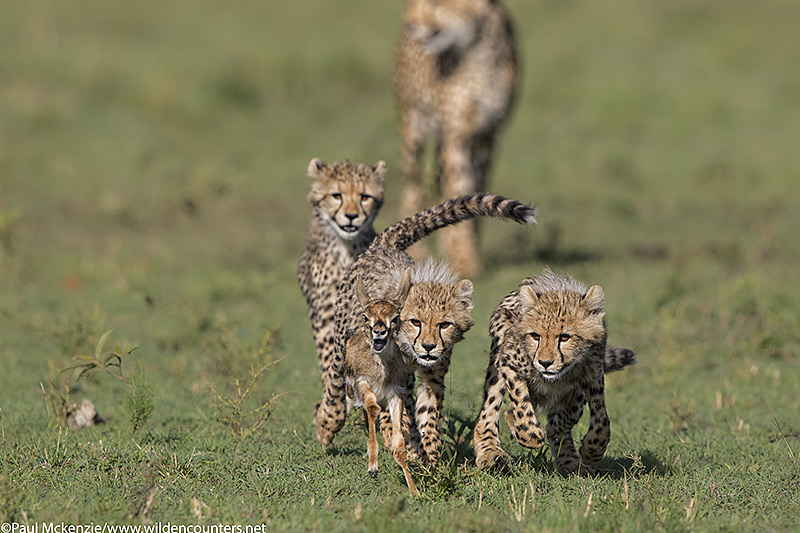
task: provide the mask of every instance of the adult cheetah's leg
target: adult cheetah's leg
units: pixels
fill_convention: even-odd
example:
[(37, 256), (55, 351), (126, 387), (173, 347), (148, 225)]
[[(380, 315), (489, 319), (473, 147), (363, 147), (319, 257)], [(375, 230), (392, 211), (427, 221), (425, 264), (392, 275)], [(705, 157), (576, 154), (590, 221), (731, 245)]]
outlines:
[[(424, 202), (422, 185), (421, 162), (425, 138), (421, 126), (423, 118), (418, 117), (419, 113), (413, 110), (407, 110), (402, 118), (401, 135), (401, 165), (405, 183), (401, 198), (401, 216), (405, 217), (413, 215), (422, 210)], [(427, 256), (427, 249), (423, 243), (417, 243), (409, 249), (409, 253), (418, 261)]]
[(582, 391), (576, 390), (574, 394), (550, 412), (548, 416), (547, 435), (552, 455), (559, 473), (564, 476), (575, 475), (592, 475), (596, 472), (592, 467), (582, 462), (575, 448), (572, 433), (572, 429), (579, 419), (583, 411), (583, 406), (586, 400)]
[(610, 423), (604, 400), (604, 383), (602, 371), (598, 380), (584, 388), (590, 413), (590, 422), (588, 431), (584, 437), (579, 451), (582, 458), (587, 462), (596, 466), (601, 463), (610, 438)]
[(474, 170), (476, 178), (476, 189), (479, 191), (486, 191), (488, 174), (491, 166), (491, 162), (495, 141), (495, 131), (490, 133), (486, 133), (476, 136), (473, 140), (471, 153), (472, 159), (472, 166)]
[(444, 393), (444, 379), (447, 369), (438, 369), (431, 370), (420, 369), (420, 384), (417, 390), (416, 412), (416, 423), (420, 438), (420, 458), (428, 462), (434, 462), (438, 459), (441, 449), (441, 443), (439, 429), (442, 413)]
[[(452, 198), (477, 192), (477, 182), (470, 152), (471, 140), (462, 135), (444, 134), (441, 153), (442, 177), (442, 193), (445, 198)], [(466, 221), (441, 230), (439, 242), (442, 249), (450, 260), (453, 268), (465, 277), (471, 277), (477, 274), (480, 267), (477, 250), (476, 221)]]
[(475, 425), (473, 442), (476, 456), (476, 463), (479, 468), (494, 467), (502, 468), (508, 463), (508, 455), (501, 449), (499, 435), (499, 414), (506, 390), (505, 382), (494, 362), (493, 356), (487, 369), (484, 387), (483, 404)]
[(545, 443), (546, 433), (536, 417), (534, 408), (526, 381), (522, 379), (509, 369), (504, 369), (503, 377), (506, 382), (511, 404), (509, 410), (505, 413), (505, 418), (511, 432), (520, 445), (529, 448), (539, 448)]

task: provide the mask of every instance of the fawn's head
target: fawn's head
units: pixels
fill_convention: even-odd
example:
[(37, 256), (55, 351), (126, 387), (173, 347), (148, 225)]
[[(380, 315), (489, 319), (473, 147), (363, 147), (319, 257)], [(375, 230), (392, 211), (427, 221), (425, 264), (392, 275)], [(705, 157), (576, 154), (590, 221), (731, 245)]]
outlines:
[(406, 269), (400, 281), (397, 293), (393, 299), (371, 299), (368, 294), (360, 276), (357, 276), (356, 285), (356, 294), (361, 305), (364, 322), (364, 331), (373, 352), (380, 354), (384, 352), (389, 343), (393, 341), (399, 327), (400, 319), (400, 314), (408, 294), (411, 285), (410, 280), (410, 270)]

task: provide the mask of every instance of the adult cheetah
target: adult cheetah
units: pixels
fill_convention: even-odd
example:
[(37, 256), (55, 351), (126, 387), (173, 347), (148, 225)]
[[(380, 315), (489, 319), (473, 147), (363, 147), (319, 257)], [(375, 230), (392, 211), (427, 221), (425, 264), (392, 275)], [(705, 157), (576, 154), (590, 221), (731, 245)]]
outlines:
[[(398, 46), (395, 73), (395, 89), (400, 118), (401, 161), (406, 183), (401, 208), (405, 216), (420, 211), (423, 201), (421, 158), (426, 141), (430, 141), (438, 155), (440, 189), (436, 192), (447, 199), (486, 190), (486, 180), (497, 135), (508, 116), (514, 102), (518, 80), (518, 61), (513, 27), (510, 17), (497, 0), (410, 0), (404, 18), (404, 28)], [(467, 278), (473, 276), (479, 269), (475, 221), (443, 230), (440, 243), (455, 269)]]

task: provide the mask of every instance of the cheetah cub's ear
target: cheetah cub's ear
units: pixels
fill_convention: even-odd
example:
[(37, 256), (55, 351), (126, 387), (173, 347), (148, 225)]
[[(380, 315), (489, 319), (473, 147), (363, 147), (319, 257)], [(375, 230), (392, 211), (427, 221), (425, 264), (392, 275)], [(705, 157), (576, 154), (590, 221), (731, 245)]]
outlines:
[(471, 313), (474, 309), (473, 298), (474, 287), (472, 281), (465, 279), (457, 283), (452, 289), (451, 293), (466, 314), (467, 319), (464, 325), (468, 328), (475, 324), (471, 318)]
[(604, 292), (602, 288), (598, 285), (593, 285), (588, 290), (581, 302), (581, 306), (585, 308), (590, 314), (598, 314), (603, 312)]
[(359, 302), (362, 308), (366, 308), (370, 301), (369, 296), (363, 283), (360, 274), (357, 274), (356, 283), (356, 294)]
[(317, 179), (323, 177), (322, 172), (327, 166), (325, 162), (320, 158), (313, 158), (309, 163), (307, 171), (307, 175), (312, 178)]
[(375, 175), (377, 179), (379, 184), (382, 184), (385, 176), (387, 166), (385, 161), (381, 160), (372, 166), (372, 170)]
[(541, 295), (535, 292), (533, 288), (528, 285), (526, 285), (520, 288), (520, 301), (523, 313), (526, 313), (537, 306), (540, 301)]
[(396, 295), (395, 300), (401, 308), (406, 300), (410, 290), (411, 285), (411, 281), (410, 268), (406, 268), (400, 281), (397, 297)]

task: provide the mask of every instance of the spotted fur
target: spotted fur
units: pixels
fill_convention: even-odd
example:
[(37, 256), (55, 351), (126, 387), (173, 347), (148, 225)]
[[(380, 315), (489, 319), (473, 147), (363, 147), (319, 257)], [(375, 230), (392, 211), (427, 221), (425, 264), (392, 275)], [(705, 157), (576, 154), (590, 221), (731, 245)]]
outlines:
[[(514, 102), (518, 80), (518, 62), (513, 26), (509, 16), (498, 0), (409, 0), (404, 19), (404, 28), (398, 47), (395, 74), (395, 88), (401, 124), (401, 159), (405, 182), (402, 203), (403, 214), (417, 213), (423, 205), (421, 157), (426, 141), (436, 148), (441, 186), (437, 192), (448, 199), (486, 189), (486, 180), (497, 135), (507, 118)], [(443, 230), (440, 243), (456, 270), (468, 278), (479, 269), (474, 222)]]
[(315, 179), (308, 196), (313, 214), (304, 249), (298, 265), (297, 275), (299, 284), (308, 306), (319, 364), (324, 384), (334, 349), (334, 307), (337, 296), (337, 289), (343, 278), (346, 270), (369, 245), (375, 237), (373, 222), (384, 200), (383, 181), (386, 169), (386, 162), (380, 161), (372, 166), (352, 163), (348, 161), (327, 164), (315, 157), (308, 165), (308, 175)]
[[(604, 373), (636, 362), (636, 355), (629, 350), (606, 346), (606, 329), (602, 287), (595, 285), (587, 289), (573, 278), (546, 270), (542, 275), (525, 280), (498, 305), (491, 318), (489, 330), (492, 338), (490, 360), (485, 381), (483, 405), (475, 427), (474, 442), (477, 464), (481, 467), (504, 467), (509, 458), (500, 446), (498, 420), (504, 396), (508, 393), (512, 404), (505, 416), (511, 432), (521, 445), (531, 448), (543, 446), (546, 437), (559, 474), (592, 475), (601, 462), (610, 438), (610, 425), (604, 398)], [(573, 443), (572, 430), (588, 402), (591, 422), (578, 453)], [(547, 412), (547, 429), (542, 428), (535, 415), (536, 408)]]
[[(438, 229), (458, 222), (482, 216), (511, 219), (521, 223), (534, 223), (536, 210), (513, 200), (489, 194), (479, 194), (453, 199), (401, 221), (384, 231), (347, 271), (340, 287), (335, 314), (336, 331), (335, 335), (336, 351), (326, 379), (326, 385), (316, 418), (317, 439), (326, 446), (344, 422), (346, 416), (343, 362), (345, 342), (359, 329), (360, 308), (355, 289), (355, 279), (360, 277), (370, 295), (375, 298), (384, 298), (397, 292), (402, 273), (405, 269), (414, 267), (414, 262), (405, 251), (408, 247)], [(441, 312), (423, 316), (422, 310), (431, 310), (437, 299), (418, 297), (423, 289), (423, 283), (414, 283), (402, 312), (398, 344), (410, 368), (420, 372), (421, 383), (414, 411), (410, 410), (409, 415), (423, 411), (425, 416), (411, 422), (413, 429), (421, 435), (422, 445), (421, 456), (428, 461), (436, 460), (439, 452), (438, 424), (441, 414), (441, 399), (444, 390), (443, 377), (449, 367), (451, 348), (472, 325), (471, 317), (450, 321), (441, 319)], [(460, 309), (460, 314), (469, 314), (472, 308), (472, 284), (467, 279), (455, 284), (440, 283), (442, 277), (429, 288), (441, 292), (440, 299), (446, 299)], [(440, 336), (442, 322), (450, 322), (453, 327)], [(432, 335), (418, 333), (423, 330), (434, 330)], [(416, 316), (410, 316), (412, 311), (420, 311)]]

